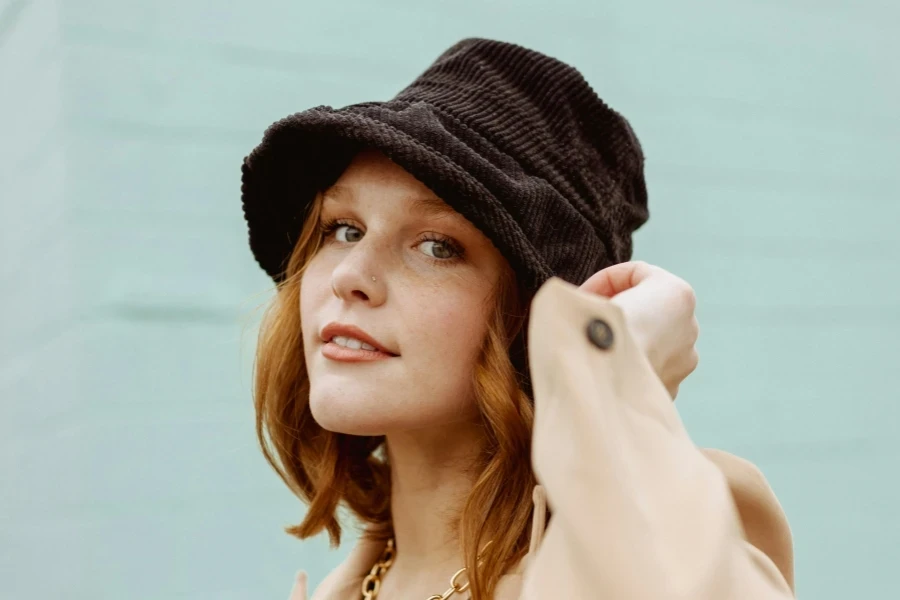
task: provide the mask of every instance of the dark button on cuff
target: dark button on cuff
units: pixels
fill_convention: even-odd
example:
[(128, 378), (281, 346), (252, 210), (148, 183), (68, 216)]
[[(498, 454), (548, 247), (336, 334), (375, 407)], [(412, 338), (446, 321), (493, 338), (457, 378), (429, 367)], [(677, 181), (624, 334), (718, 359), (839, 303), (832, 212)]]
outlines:
[(598, 348), (603, 350), (607, 350), (613, 345), (614, 335), (612, 329), (606, 322), (600, 319), (595, 319), (590, 321), (587, 327), (587, 335), (592, 344)]

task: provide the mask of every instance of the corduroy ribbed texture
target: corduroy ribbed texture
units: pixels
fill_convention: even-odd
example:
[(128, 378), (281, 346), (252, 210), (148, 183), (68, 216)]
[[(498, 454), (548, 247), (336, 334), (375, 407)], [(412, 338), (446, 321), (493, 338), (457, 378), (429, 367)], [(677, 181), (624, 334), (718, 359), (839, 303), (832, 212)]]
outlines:
[(358, 150), (375, 147), (412, 174), (480, 229), (510, 262), (525, 293), (533, 293), (548, 278), (555, 275), (577, 285), (601, 268), (630, 259), (633, 232), (648, 219), (642, 148), (626, 120), (602, 102), (577, 70), (555, 59), (514, 44), (475, 38), (456, 43), (391, 101), (356, 104), (341, 109), (319, 106), (282, 119), (268, 128), (261, 143), (243, 160), (242, 203), (249, 230), (250, 246), (258, 262), (277, 283), (283, 279), (286, 262), (300, 232), (305, 212), (316, 192), (332, 184)]

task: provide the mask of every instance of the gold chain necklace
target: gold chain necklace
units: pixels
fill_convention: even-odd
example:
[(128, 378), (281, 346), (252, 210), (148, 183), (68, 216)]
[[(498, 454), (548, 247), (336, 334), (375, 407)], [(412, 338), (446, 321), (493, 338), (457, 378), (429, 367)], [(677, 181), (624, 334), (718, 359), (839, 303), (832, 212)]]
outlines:
[[(380, 557), (363, 581), (361, 586), (362, 600), (375, 600), (380, 590), (382, 578), (393, 563), (395, 553), (394, 540), (389, 539)], [(454, 574), (450, 580), (450, 587), (442, 594), (436, 594), (428, 597), (427, 600), (446, 600), (455, 594), (467, 591), (469, 587), (469, 580), (460, 583), (459, 579), (468, 569), (464, 567)]]

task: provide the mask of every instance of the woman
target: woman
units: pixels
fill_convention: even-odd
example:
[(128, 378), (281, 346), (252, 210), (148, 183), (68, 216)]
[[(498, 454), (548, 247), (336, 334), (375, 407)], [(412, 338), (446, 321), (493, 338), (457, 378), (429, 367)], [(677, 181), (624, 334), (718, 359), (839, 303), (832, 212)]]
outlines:
[[(242, 198), (254, 255), (279, 288), (261, 329), (255, 379), (257, 430), (266, 456), (291, 490), (310, 505), (303, 522), (287, 531), (303, 539), (326, 530), (335, 544), (340, 542), (339, 506), (344, 505), (366, 529), (349, 558), (321, 584), (313, 599), (545, 598), (792, 598), (791, 541), (785, 518), (764, 479), (752, 465), (725, 453), (699, 450), (689, 441), (671, 404), (680, 383), (696, 366), (693, 290), (677, 277), (643, 263), (630, 263), (632, 232), (647, 219), (642, 150), (628, 123), (600, 100), (574, 68), (521, 46), (471, 38), (454, 45), (392, 101), (360, 104), (338, 110), (320, 106), (276, 122), (243, 164)], [(306, 599), (306, 578), (301, 572), (290, 598)]]

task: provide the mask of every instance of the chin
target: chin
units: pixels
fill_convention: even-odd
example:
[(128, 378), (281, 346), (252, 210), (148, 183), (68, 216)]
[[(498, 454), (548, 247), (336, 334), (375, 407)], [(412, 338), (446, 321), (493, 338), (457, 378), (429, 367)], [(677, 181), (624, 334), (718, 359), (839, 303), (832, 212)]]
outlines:
[(334, 395), (325, 393), (311, 393), (309, 403), (310, 411), (315, 421), (325, 430), (349, 435), (364, 436), (371, 436), (384, 435), (389, 428), (390, 415), (385, 410), (385, 404), (378, 399), (369, 396), (364, 400), (347, 401), (347, 394)]

